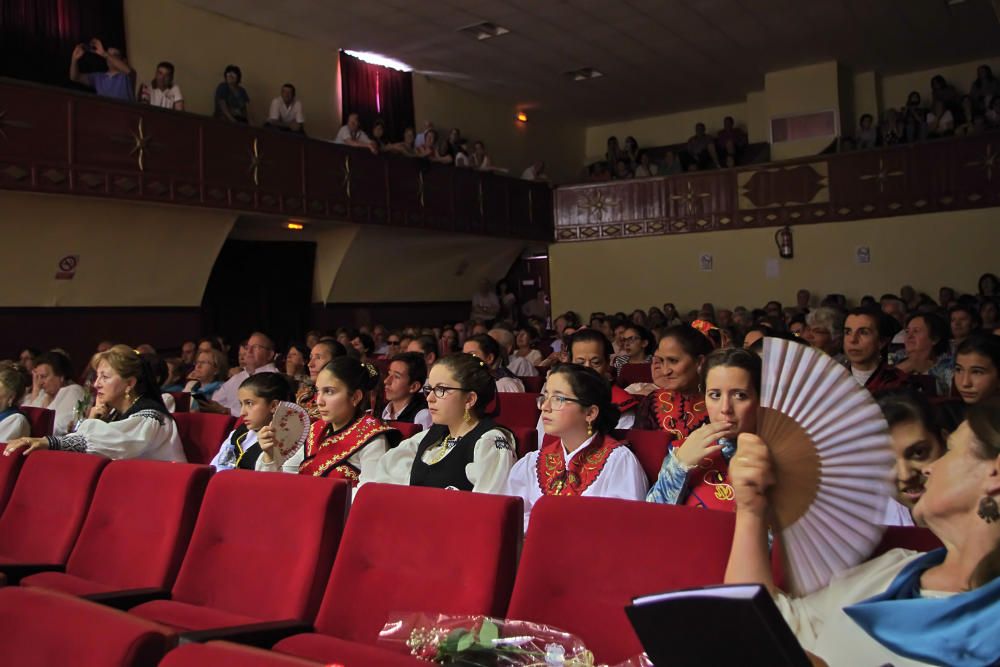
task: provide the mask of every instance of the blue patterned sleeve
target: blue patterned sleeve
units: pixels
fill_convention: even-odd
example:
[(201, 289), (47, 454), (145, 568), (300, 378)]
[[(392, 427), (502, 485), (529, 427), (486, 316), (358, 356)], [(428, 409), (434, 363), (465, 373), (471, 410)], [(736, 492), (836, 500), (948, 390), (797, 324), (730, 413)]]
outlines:
[(688, 481), (688, 471), (680, 462), (675, 454), (675, 450), (671, 448), (662, 465), (656, 481), (645, 497), (648, 502), (667, 504), (680, 504), (685, 501), (689, 492)]

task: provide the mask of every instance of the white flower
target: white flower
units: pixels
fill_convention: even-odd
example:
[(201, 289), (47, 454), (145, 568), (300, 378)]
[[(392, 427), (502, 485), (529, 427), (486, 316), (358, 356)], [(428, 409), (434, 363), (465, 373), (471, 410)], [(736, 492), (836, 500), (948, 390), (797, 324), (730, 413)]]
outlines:
[(562, 645), (553, 643), (545, 645), (546, 659), (546, 665), (557, 666), (561, 666), (565, 664), (565, 649)]

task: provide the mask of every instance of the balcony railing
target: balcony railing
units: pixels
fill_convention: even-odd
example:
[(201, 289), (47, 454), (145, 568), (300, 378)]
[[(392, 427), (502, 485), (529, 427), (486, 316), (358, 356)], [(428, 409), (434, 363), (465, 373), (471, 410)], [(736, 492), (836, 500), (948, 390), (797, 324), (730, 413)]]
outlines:
[(540, 240), (552, 240), (552, 193), (547, 184), (393, 155), (373, 155), (369, 151), (191, 114), (126, 103), (12, 80), (0, 80), (0, 188), (226, 209), (265, 214)]
[(668, 177), (566, 186), (555, 190), (556, 241), (579, 241), (841, 221), (997, 206), (1000, 202), (1000, 133), (993, 132), (971, 137), (938, 140), (895, 147), (820, 156), (706, 172), (690, 172)]

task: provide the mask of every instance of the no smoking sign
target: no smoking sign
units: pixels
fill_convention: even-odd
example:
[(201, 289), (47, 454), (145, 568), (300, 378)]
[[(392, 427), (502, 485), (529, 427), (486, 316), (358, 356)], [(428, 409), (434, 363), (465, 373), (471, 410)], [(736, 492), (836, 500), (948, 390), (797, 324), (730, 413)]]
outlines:
[(68, 255), (61, 258), (58, 263), (58, 269), (55, 275), (55, 280), (70, 280), (74, 278), (79, 262), (79, 255)]

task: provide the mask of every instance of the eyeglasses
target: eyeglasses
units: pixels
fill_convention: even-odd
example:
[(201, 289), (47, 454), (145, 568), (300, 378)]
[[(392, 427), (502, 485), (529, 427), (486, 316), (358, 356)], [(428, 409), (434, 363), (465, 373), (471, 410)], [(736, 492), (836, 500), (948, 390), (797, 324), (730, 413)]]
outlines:
[(430, 385), (426, 385), (421, 388), (422, 393), (425, 397), (433, 393), (438, 398), (443, 398), (451, 391), (465, 391), (462, 387), (452, 387), (443, 385), (439, 385), (432, 387)]
[(641, 338), (637, 336), (630, 336), (628, 337), (624, 337), (620, 340), (624, 343), (628, 344), (637, 342), (641, 340)]
[(272, 351), (272, 348), (264, 345), (256, 344), (248, 345), (246, 349), (249, 351), (253, 351), (256, 349), (260, 349), (268, 351)]
[(388, 341), (387, 339), (387, 344), (392, 345), (398, 345), (401, 343), (401, 339), (389, 339)]
[(540, 393), (536, 400), (537, 407), (541, 410), (544, 404), (548, 401), (552, 411), (561, 411), (565, 406), (568, 401), (582, 406), (586, 405), (581, 400), (557, 394), (551, 395)]

